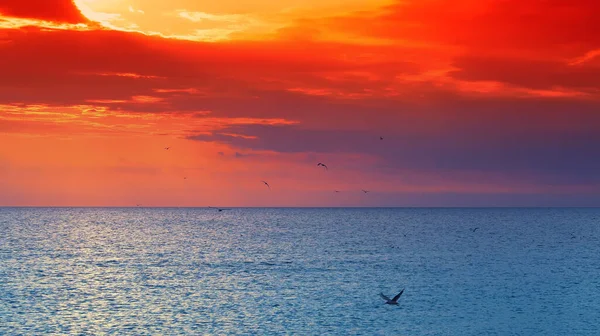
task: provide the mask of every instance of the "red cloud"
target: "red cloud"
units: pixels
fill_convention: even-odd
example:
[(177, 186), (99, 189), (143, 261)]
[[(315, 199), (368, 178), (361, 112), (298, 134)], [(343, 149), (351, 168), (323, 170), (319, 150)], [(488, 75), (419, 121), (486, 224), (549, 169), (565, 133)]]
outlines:
[(0, 0), (0, 13), (4, 16), (35, 19), (65, 23), (84, 23), (90, 21), (85, 18), (74, 4), (72, 0)]
[(463, 80), (472, 81), (495, 81), (536, 89), (551, 89), (555, 87), (561, 87), (579, 89), (586, 89), (595, 93), (600, 85), (600, 67), (588, 66), (584, 64), (573, 66), (563, 61), (530, 60), (511, 57), (487, 57), (470, 55), (457, 57), (453, 63), (458, 70), (451, 72), (452, 77)]
[(545, 53), (549, 51), (575, 54), (589, 51), (592, 47), (600, 45), (600, 21), (596, 18), (600, 10), (600, 2), (596, 0), (458, 0), (403, 0), (377, 11), (315, 20), (309, 28), (313, 36), (318, 36), (319, 32), (332, 30), (354, 36), (401, 41), (416, 41), (426, 44), (452, 46), (481, 50), (487, 52), (510, 51), (525, 54), (540, 51)]

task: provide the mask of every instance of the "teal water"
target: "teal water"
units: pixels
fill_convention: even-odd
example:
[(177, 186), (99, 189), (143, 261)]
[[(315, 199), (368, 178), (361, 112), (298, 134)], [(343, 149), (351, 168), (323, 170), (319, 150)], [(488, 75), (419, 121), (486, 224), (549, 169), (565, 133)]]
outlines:
[[(0, 208), (0, 335), (100, 335), (294, 334), (299, 335), (598, 335), (600, 331), (600, 209), (235, 209), (221, 213), (210, 209), (81, 208)], [(406, 288), (398, 306), (385, 305), (379, 292), (392, 296)]]

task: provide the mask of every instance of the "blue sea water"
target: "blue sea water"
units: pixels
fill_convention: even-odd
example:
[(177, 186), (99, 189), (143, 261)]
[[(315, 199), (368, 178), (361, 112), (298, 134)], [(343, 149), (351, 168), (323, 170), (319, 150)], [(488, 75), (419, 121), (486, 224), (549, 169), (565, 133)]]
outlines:
[[(418, 209), (386, 208), (278, 209), (242, 208), (221, 212), (210, 209), (177, 208), (0, 208), (0, 335), (200, 335), (283, 335), (600, 335), (600, 209)], [(397, 306), (385, 305), (379, 292), (392, 296), (406, 288)]]

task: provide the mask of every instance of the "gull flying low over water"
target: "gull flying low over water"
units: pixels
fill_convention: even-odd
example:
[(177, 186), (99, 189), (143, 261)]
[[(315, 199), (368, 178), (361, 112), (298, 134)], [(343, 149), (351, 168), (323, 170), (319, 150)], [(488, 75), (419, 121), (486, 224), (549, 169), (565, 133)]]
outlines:
[(326, 165), (322, 163), (318, 163), (317, 166), (321, 166), (325, 168), (327, 171), (328, 169), (327, 165)]
[(365, 190), (363, 188), (362, 192), (366, 194), (370, 192), (371, 191)]
[(479, 228), (477, 227), (469, 230), (473, 231), (471, 232), (474, 232)]
[(386, 304), (394, 305), (398, 305), (398, 303), (397, 301), (403, 293), (404, 291), (404, 289), (402, 289), (402, 291), (394, 297), (391, 299), (382, 293), (380, 293), (380, 295), (385, 301), (386, 299)]
[(210, 206), (209, 207), (209, 208), (214, 209), (215, 209), (219, 212), (230, 210), (232, 209), (218, 208), (217, 208)]
[(270, 186), (266, 181), (262, 181), (262, 183), (266, 185), (269, 189), (270, 191)]

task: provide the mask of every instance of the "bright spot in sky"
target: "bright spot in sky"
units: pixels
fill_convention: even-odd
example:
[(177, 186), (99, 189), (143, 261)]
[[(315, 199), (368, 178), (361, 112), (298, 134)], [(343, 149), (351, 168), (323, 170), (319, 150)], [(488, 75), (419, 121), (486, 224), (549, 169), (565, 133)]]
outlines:
[(293, 24), (298, 18), (329, 16), (355, 10), (363, 10), (388, 4), (391, 0), (347, 0), (342, 3), (338, 0), (257, 0), (253, 1), (227, 0), (208, 2), (193, 0), (74, 0), (75, 4), (87, 18), (100, 23), (107, 28), (140, 32), (192, 40), (211, 41), (233, 39), (253, 39), (273, 33), (278, 29)]

